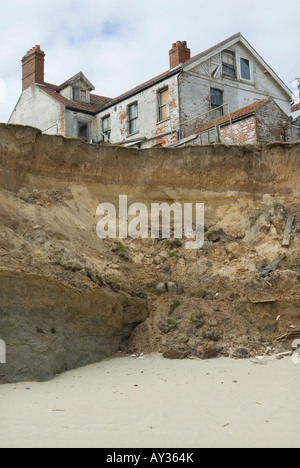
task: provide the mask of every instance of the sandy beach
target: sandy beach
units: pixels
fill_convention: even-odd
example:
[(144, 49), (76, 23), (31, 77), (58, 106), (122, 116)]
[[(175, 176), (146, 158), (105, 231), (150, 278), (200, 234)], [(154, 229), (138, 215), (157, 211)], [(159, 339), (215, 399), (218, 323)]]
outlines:
[(42, 383), (20, 383), (0, 386), (0, 448), (61, 448), (65, 447), (96, 448), (147, 448), (261, 447), (272, 448), (281, 447), (300, 448), (300, 365), (295, 365), (289, 357), (279, 360), (268, 356), (265, 364), (257, 364), (250, 360), (234, 360), (227, 358), (207, 360), (167, 360), (156, 354), (137, 357), (117, 357), (60, 375), (50, 382)]

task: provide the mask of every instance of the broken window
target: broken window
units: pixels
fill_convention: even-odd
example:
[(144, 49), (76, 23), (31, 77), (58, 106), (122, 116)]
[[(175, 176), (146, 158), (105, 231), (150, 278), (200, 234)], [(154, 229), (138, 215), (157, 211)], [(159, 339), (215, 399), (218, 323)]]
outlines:
[(79, 138), (83, 140), (88, 142), (89, 140), (89, 127), (88, 123), (82, 122), (78, 122), (78, 138)]
[(102, 132), (104, 141), (109, 142), (110, 142), (111, 126), (111, 118), (109, 114), (102, 119)]
[(138, 104), (136, 103), (132, 104), (131, 104), (128, 109), (129, 121), (129, 134), (131, 134), (136, 132), (139, 130), (138, 123)]
[(222, 72), (223, 76), (225, 76), (236, 79), (237, 75), (236, 68), (236, 62), (235, 51), (226, 50), (222, 52)]
[(250, 67), (250, 62), (248, 59), (240, 58), (241, 76), (242, 79), (249, 80), (250, 82), (251, 78)]
[(215, 111), (211, 113), (211, 119), (219, 117), (223, 115), (223, 105), (223, 91), (217, 89), (211, 88), (211, 110), (215, 109)]
[(158, 96), (159, 98), (159, 121), (161, 121), (167, 119), (169, 116), (169, 90), (170, 89), (166, 88), (160, 91)]

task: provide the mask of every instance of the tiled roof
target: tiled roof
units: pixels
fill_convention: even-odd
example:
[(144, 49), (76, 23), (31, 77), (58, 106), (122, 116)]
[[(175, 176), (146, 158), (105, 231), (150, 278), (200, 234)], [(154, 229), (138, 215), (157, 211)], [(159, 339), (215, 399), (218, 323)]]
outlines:
[(111, 100), (110, 104), (108, 105), (113, 105), (118, 102), (123, 100), (131, 96), (132, 95), (136, 94), (142, 90), (151, 86), (158, 82), (163, 80), (180, 72), (182, 68), (182, 65), (179, 65), (179, 66), (171, 70), (169, 70), (143, 83), (134, 88), (127, 92)]
[(60, 90), (64, 88), (69, 85), (69, 83), (78, 77), (79, 78), (82, 74), (82, 72), (80, 72), (76, 74), (64, 82), (60, 85), (59, 84), (58, 89), (60, 89)]
[(219, 47), (225, 45), (232, 40), (241, 36), (241, 33), (237, 33), (216, 45), (191, 58), (182, 64), (178, 65), (178, 66), (159, 75), (141, 84), (127, 92), (119, 96), (111, 101), (110, 105), (113, 105), (118, 102), (127, 98), (132, 95), (136, 94), (142, 90), (153, 85), (154, 84), (162, 80), (178, 73), (184, 68), (195, 60), (197, 60), (202, 57)]
[(65, 82), (58, 86), (53, 84), (45, 83), (45, 87), (41, 87), (45, 92), (69, 108), (80, 111), (91, 113), (91, 114), (99, 112), (119, 102), (132, 96), (153, 85), (178, 73), (191, 64), (192, 62), (201, 58), (218, 48), (223, 46), (235, 39), (241, 37), (241, 33), (238, 33), (212, 47), (191, 58), (184, 63), (153, 78), (141, 84), (121, 95), (113, 99), (106, 97), (90, 94), (91, 100), (90, 104), (79, 103), (69, 100), (60, 94), (60, 91), (77, 77), (81, 75), (82, 71), (78, 73)]
[(185, 67), (190, 64), (194, 61), (199, 59), (212, 52), (216, 49), (225, 45), (235, 39), (239, 38), (241, 35), (240, 31), (239, 33), (236, 34), (224, 40), (212, 47), (192, 57), (182, 65)]
[(213, 127), (228, 123), (235, 120), (243, 118), (249, 115), (254, 113), (273, 98), (268, 97), (268, 98), (263, 99), (249, 105), (227, 114), (218, 118), (212, 120), (200, 126), (194, 131), (189, 134), (193, 134), (200, 133)]
[(54, 85), (49, 83), (44, 83), (44, 86), (40, 86), (40, 89), (67, 107), (76, 111), (86, 112), (93, 114), (99, 110), (112, 100), (111, 98), (100, 96), (90, 93), (90, 103), (81, 103), (74, 101), (69, 100), (60, 94), (61, 86)]
[(296, 104), (291, 107), (291, 112), (295, 112), (299, 110), (300, 110), (300, 103)]

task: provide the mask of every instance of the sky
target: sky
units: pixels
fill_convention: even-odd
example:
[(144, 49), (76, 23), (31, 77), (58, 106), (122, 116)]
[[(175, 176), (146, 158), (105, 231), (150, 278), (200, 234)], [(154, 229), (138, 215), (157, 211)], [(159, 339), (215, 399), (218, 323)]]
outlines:
[(295, 84), (294, 79), (300, 77), (300, 61), (299, 32), (300, 0), (253, 0), (249, 1), (223, 0), (206, 1), (200, 0), (83, 0), (53, 0), (49, 2), (38, 0), (14, 0), (0, 1), (0, 122), (7, 122), (21, 93), (21, 60), (28, 50), (38, 44), (46, 54), (45, 69), (45, 82), (60, 84), (81, 70), (95, 87), (96, 94), (113, 98), (169, 69), (169, 51), (173, 43), (179, 40), (187, 42), (193, 56), (220, 42), (239, 31), (291, 90)]

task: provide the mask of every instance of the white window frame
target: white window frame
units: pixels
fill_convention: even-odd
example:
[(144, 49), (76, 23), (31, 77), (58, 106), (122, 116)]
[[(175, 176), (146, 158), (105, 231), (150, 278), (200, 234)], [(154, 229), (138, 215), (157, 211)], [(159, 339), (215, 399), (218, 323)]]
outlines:
[[(250, 58), (245, 56), (241, 56), (241, 54), (238, 58), (239, 74), (240, 80), (245, 82), (248, 83), (253, 83), (253, 71), (252, 62)], [(249, 79), (242, 77), (241, 63), (241, 59), (246, 60), (249, 62), (250, 79)]]
[[(137, 101), (130, 103), (127, 108), (128, 118), (128, 135), (132, 135), (138, 133), (139, 131), (139, 114), (138, 101)], [(135, 106), (136, 106), (137, 112), (137, 116), (133, 118), (131, 118), (130, 113), (130, 109), (134, 107)], [(132, 131), (131, 124), (134, 120), (135, 121), (137, 122), (136, 129)]]

